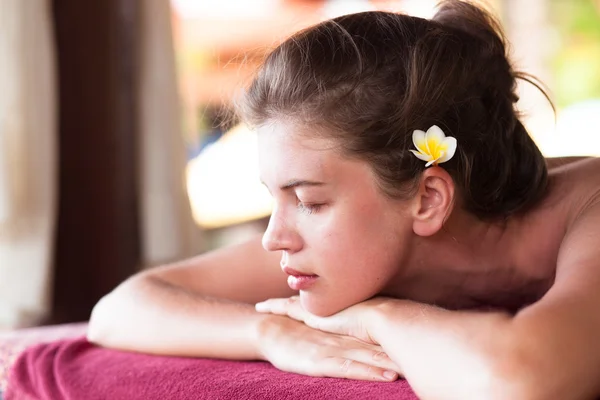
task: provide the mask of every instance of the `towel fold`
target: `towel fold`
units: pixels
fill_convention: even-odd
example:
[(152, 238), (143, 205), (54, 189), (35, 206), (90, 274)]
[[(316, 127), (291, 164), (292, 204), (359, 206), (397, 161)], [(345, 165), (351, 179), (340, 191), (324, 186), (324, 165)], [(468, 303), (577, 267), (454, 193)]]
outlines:
[(105, 349), (91, 344), (84, 338), (76, 338), (38, 345), (30, 348), (21, 354), (11, 370), (5, 400), (78, 400), (113, 399), (140, 400), (167, 399), (176, 400), (199, 399), (289, 400), (384, 399), (413, 400), (417, 399), (407, 382), (403, 379), (392, 383), (360, 381), (330, 378), (316, 378), (280, 371), (267, 362), (250, 362), (156, 356)]

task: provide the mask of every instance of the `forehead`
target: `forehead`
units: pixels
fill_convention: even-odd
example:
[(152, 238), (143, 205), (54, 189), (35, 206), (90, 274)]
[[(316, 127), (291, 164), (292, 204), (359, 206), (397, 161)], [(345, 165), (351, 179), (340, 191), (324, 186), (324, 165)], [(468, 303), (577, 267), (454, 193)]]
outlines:
[(319, 134), (320, 131), (306, 126), (283, 122), (273, 122), (267, 125), (264, 125), (258, 128), (258, 135), (259, 151), (270, 149), (282, 151), (308, 153), (325, 153), (330, 152), (338, 155), (339, 148), (336, 144), (335, 140), (328, 138), (324, 135)]
[(348, 163), (347, 159), (340, 155), (339, 149), (334, 140), (321, 137), (307, 127), (298, 126), (294, 124), (276, 122), (258, 128), (258, 140), (259, 166), (262, 180), (266, 183), (283, 177), (288, 178), (304, 178), (308, 175), (319, 175), (325, 177), (331, 175)]

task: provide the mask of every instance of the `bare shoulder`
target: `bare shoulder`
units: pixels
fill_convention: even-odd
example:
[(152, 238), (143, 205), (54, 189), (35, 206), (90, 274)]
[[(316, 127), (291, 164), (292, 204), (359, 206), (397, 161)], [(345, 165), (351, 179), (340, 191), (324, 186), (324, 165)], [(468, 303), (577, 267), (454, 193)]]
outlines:
[[(600, 197), (600, 189), (596, 194), (580, 212), (570, 225), (560, 246), (557, 264), (557, 282), (570, 282), (576, 290), (590, 289), (595, 293), (599, 293), (598, 288), (600, 281), (600, 248), (598, 244), (600, 240)], [(595, 296), (595, 305), (600, 304), (600, 297)]]
[(582, 257), (586, 259), (584, 265), (593, 265), (593, 269), (599, 273), (598, 262), (600, 255), (598, 244), (600, 239), (600, 158), (588, 158), (565, 167), (560, 174), (565, 186), (562, 191), (565, 198), (570, 200), (570, 217), (566, 227), (565, 236), (560, 247), (559, 264), (564, 270), (566, 265), (571, 269), (573, 264), (581, 265)]
[(548, 169), (550, 174), (565, 170), (582, 171), (590, 170), (595, 168), (597, 169), (600, 164), (600, 157), (580, 156), (575, 156), (571, 157), (545, 158)]
[(600, 158), (588, 158), (571, 164), (568, 168), (565, 168), (566, 176), (572, 180), (576, 191), (585, 197), (589, 196), (593, 197), (597, 195), (600, 190)]
[[(600, 187), (600, 158), (586, 158), (551, 170), (550, 175), (556, 183), (552, 195), (563, 207), (553, 207), (544, 214), (550, 221), (558, 214), (562, 214), (563, 222), (560, 226), (560, 236), (556, 236), (558, 248), (555, 264), (555, 280), (549, 298), (554, 298), (557, 304), (563, 304), (565, 299), (572, 299), (576, 296), (583, 302), (579, 304), (580, 310), (588, 306), (595, 316), (600, 300), (600, 245)], [(548, 231), (557, 224), (553, 220), (547, 227)], [(600, 331), (600, 319), (596, 328)], [(555, 210), (566, 210), (564, 214)]]
[(582, 156), (567, 156), (565, 157), (555, 157), (545, 158), (546, 164), (549, 170), (551, 171), (555, 169), (564, 167), (568, 165), (582, 161), (588, 160), (594, 157)]
[(596, 203), (600, 195), (600, 158), (592, 157), (583, 157), (575, 159), (570, 162), (554, 162), (554, 166), (549, 168), (549, 174), (552, 184), (552, 192), (551, 196), (564, 203), (568, 204), (570, 217), (568, 220), (573, 221), (583, 212)]

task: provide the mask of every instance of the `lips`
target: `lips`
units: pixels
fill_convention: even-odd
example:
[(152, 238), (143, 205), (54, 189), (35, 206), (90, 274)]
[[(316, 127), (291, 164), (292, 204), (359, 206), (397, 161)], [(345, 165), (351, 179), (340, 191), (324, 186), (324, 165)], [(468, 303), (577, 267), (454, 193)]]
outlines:
[(297, 291), (309, 289), (316, 281), (318, 278), (318, 276), (313, 274), (307, 274), (293, 269), (286, 266), (282, 268), (285, 273), (289, 275), (287, 282), (290, 288)]
[(305, 291), (315, 284), (319, 276), (313, 275), (307, 275), (299, 276), (289, 275), (287, 281), (288, 285), (292, 290), (301, 291)]
[(282, 268), (283, 272), (289, 275), (297, 277), (308, 276), (317, 276), (313, 274), (304, 273), (291, 268), (287, 266), (286, 266)]

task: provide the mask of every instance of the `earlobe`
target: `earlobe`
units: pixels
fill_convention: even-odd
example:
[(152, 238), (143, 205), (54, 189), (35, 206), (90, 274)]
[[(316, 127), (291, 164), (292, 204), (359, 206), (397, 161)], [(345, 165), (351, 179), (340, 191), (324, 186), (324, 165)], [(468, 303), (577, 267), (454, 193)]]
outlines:
[(420, 179), (418, 191), (414, 199), (413, 218), (413, 231), (420, 236), (431, 236), (438, 232), (442, 227), (447, 218), (451, 214), (454, 195), (454, 184), (450, 175), (443, 169), (439, 167), (433, 167), (425, 171)]

